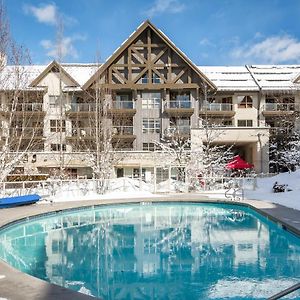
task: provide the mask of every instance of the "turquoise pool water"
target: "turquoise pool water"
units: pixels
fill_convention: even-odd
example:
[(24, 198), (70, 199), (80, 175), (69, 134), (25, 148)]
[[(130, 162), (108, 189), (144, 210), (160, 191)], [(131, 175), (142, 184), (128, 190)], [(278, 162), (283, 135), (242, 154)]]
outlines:
[[(175, 203), (113, 205), (60, 213), (31, 219), (0, 230), (0, 257), (14, 267), (38, 278), (88, 294), (105, 299), (234, 299), (265, 299), (275, 293), (300, 281), (300, 239), (248, 208), (234, 205), (211, 204)], [(293, 293), (287, 299), (300, 299), (300, 293)]]

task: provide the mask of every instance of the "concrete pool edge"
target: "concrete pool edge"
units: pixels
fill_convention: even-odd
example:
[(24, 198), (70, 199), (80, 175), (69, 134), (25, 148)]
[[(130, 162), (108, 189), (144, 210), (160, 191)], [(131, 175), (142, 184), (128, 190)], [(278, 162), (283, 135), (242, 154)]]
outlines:
[[(86, 208), (100, 205), (133, 203), (146, 202), (192, 202), (223, 203), (240, 205), (249, 207), (273, 221), (282, 224), (282, 227), (300, 236), (300, 211), (289, 208), (283, 206), (262, 201), (252, 200), (247, 200), (236, 202), (220, 199), (203, 199), (203, 195), (191, 194), (181, 194), (158, 198), (113, 199), (105, 200), (97, 200), (55, 203), (51, 204), (45, 204), (26, 206), (0, 210), (0, 229), (9, 224), (30, 217), (57, 212), (64, 210), (70, 210), (80, 208)], [(88, 296), (39, 279), (17, 270), (0, 260), (0, 298), (9, 299), (82, 299), (97, 299), (94, 297)]]

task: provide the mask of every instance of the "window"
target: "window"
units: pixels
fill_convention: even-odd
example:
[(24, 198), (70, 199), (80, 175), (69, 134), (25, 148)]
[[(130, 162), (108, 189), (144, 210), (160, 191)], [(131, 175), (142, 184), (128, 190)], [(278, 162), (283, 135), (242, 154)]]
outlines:
[(65, 133), (66, 125), (65, 120), (50, 120), (50, 132), (60, 132), (60, 127), (63, 133), (64, 131)]
[(238, 120), (238, 127), (252, 127), (253, 125), (253, 121), (251, 120)]
[(154, 143), (143, 143), (143, 150), (146, 151), (152, 151), (159, 150), (159, 147)]
[(161, 83), (160, 78), (156, 73), (153, 73), (152, 76), (152, 82), (153, 84), (157, 84)]
[[(253, 99), (249, 96), (241, 96), (241, 97), (237, 97), (239, 98), (238, 101), (239, 102), (238, 106), (240, 108), (252, 108), (253, 106)], [(240, 99), (241, 98), (243, 99), (240, 101), (239, 101)]]
[(190, 93), (189, 91), (180, 92), (178, 91), (171, 91), (170, 94), (170, 108), (191, 108)]
[(160, 133), (160, 121), (159, 119), (151, 118), (145, 118), (147, 119), (143, 119), (143, 133)]
[(148, 82), (148, 75), (146, 74), (144, 75), (143, 75), (141, 80), (142, 82), (142, 84), (147, 84)]
[[(51, 151), (60, 151), (62, 149), (62, 151), (66, 151), (66, 146), (65, 144), (59, 145), (61, 144), (51, 144)], [(62, 145), (62, 148), (61, 147)]]
[(60, 98), (59, 96), (49, 95), (49, 104), (50, 108), (58, 108), (59, 106), (59, 98)]
[(145, 109), (149, 109), (160, 108), (161, 98), (161, 93), (157, 92), (142, 92), (142, 108)]

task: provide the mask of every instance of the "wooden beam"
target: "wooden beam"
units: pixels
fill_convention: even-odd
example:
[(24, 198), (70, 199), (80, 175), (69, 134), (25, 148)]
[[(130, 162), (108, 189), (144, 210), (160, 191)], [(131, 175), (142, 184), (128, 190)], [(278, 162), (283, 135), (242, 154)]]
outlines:
[(164, 48), (164, 49), (160, 51), (158, 55), (152, 60), (152, 63), (155, 64), (164, 54), (167, 50), (167, 47)]
[(151, 44), (149, 45), (148, 43), (144, 44), (145, 43), (137, 44), (139, 43), (135, 43), (131, 45), (134, 47), (142, 47), (147, 48), (149, 46), (152, 48), (162, 48), (166, 46), (166, 44)]
[(172, 49), (168, 48), (168, 73), (167, 77), (168, 81), (169, 82), (173, 81), (171, 80), (172, 78), (172, 67), (171, 54), (171, 50)]
[(132, 48), (132, 52), (133, 51), (146, 65), (147, 61), (141, 54), (141, 53), (136, 50), (137, 49)]
[(131, 82), (132, 82), (132, 51), (130, 46), (128, 49), (128, 55), (127, 59), (128, 65), (128, 81)]
[(162, 74), (157, 70), (154, 68), (152, 68), (152, 71), (158, 75), (163, 82), (164, 83), (168, 82), (167, 81), (163, 74)]
[(151, 61), (151, 30), (152, 29), (148, 28), (147, 33), (147, 46), (148, 44), (147, 51), (147, 59), (148, 75), (148, 84), (150, 80), (152, 83), (152, 78)]
[(187, 70), (189, 68), (185, 67), (186, 68), (182, 69), (172, 82), (172, 83), (176, 83), (180, 78)]
[(125, 82), (123, 83), (127, 83), (127, 80), (123, 74), (119, 72), (120, 71), (115, 68), (113, 66), (112, 69), (115, 73), (119, 75), (120, 79), (121, 79)]
[(125, 89), (138, 90), (150, 89), (154, 90), (167, 89), (177, 90), (176, 89), (180, 90), (185, 89), (193, 89), (200, 88), (198, 84), (194, 83), (188, 84), (187, 83), (181, 84), (183, 83), (177, 84), (172, 83), (160, 84), (144, 84), (128, 83), (126, 84), (106, 84), (102, 85), (103, 88), (107, 88), (113, 90)]
[(144, 70), (141, 71), (139, 75), (135, 78), (133, 78), (133, 83), (135, 83), (147, 72), (148, 68), (146, 67), (145, 66)]

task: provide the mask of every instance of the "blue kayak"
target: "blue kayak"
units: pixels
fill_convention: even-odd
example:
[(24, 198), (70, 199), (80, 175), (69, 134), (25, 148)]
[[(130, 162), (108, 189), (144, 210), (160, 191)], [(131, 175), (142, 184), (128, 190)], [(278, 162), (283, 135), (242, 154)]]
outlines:
[(41, 197), (39, 195), (35, 194), (30, 194), (32, 195), (16, 196), (14, 197), (0, 198), (0, 208), (5, 208), (23, 205), (31, 204), (35, 203), (40, 200)]

